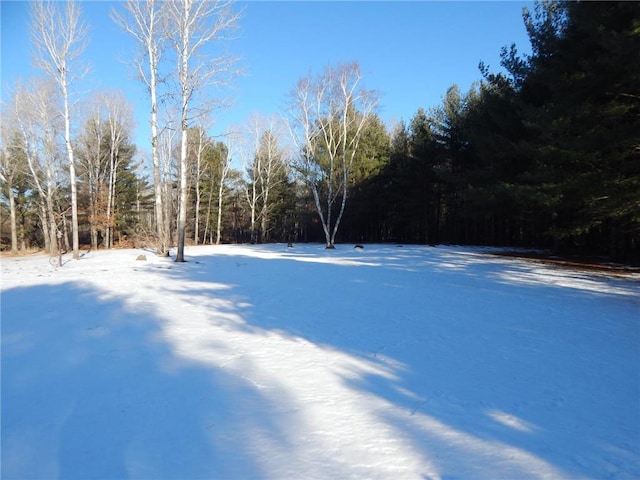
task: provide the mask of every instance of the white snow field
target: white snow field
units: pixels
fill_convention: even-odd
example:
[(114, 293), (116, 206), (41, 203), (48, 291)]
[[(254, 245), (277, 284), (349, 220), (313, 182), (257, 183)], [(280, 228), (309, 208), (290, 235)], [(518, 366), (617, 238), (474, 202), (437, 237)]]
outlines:
[(490, 250), (474, 248), (379, 245), (341, 245), (333, 252), (320, 245), (190, 247), (186, 251), (188, 262), (180, 265), (141, 250), (97, 251), (53, 268), (46, 256), (2, 258), (2, 479), (8, 479), (525, 479), (640, 479), (640, 278), (638, 274), (616, 277), (492, 255)]

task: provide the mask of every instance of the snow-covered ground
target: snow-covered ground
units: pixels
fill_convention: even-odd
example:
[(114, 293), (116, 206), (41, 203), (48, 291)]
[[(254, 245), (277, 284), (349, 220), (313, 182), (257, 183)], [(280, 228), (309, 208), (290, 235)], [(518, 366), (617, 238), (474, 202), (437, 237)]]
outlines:
[(361, 250), (345, 244), (330, 252), (319, 245), (188, 247), (188, 263), (178, 264), (141, 250), (91, 252), (54, 269), (46, 256), (2, 259), (2, 459), (2, 479), (182, 479), (253, 478), (278, 479), (409, 479), (640, 478), (640, 277), (615, 278), (491, 255), (483, 249), (368, 245)]

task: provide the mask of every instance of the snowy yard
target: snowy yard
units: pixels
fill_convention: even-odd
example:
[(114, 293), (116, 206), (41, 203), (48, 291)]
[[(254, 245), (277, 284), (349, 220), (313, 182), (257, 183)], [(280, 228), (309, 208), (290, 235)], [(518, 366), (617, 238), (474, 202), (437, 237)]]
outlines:
[[(2, 479), (303, 479), (407, 479), (640, 478), (640, 276), (612, 277), (491, 255), (478, 248), (366, 245), (362, 251), (346, 244), (331, 252), (318, 245), (194, 247), (186, 250), (189, 263), (177, 264), (140, 250), (92, 252), (57, 269), (44, 256), (2, 259)], [(148, 261), (135, 260), (142, 252)]]

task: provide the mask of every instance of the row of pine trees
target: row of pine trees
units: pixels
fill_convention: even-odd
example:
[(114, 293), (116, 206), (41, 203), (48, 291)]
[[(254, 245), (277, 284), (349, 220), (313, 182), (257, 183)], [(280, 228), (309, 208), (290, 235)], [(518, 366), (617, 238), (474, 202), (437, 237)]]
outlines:
[(585, 254), (605, 255), (620, 261), (637, 261), (640, 250), (640, 2), (545, 2), (536, 4), (535, 12), (525, 10), (524, 19), (532, 47), (531, 55), (519, 55), (515, 45), (502, 50), (503, 73), (497, 74), (481, 63), (484, 80), (464, 94), (454, 85), (448, 91), (442, 105), (430, 111), (419, 110), (407, 126), (401, 125), (393, 134), (388, 156), (375, 175), (360, 183), (352, 196), (344, 239), (431, 243), (452, 243), (543, 247)]
[[(427, 110), (420, 108), (410, 120), (388, 129), (375, 114), (368, 117), (350, 175), (346, 208), (337, 238), (339, 242), (385, 242), (435, 244), (443, 243), (547, 248), (568, 253), (605, 256), (617, 261), (637, 262), (640, 257), (640, 2), (537, 2), (533, 11), (525, 9), (523, 17), (531, 43), (531, 55), (520, 55), (515, 45), (503, 48), (500, 74), (480, 64), (481, 80), (466, 93), (451, 85), (440, 105)], [(242, 169), (230, 168), (230, 147), (195, 128), (189, 131), (189, 212), (186, 235), (190, 243), (322, 241), (322, 230), (309, 188), (296, 176), (296, 155), (274, 131), (266, 130)], [(81, 169), (82, 243), (108, 246), (146, 240), (154, 231), (153, 191), (134, 158), (136, 149), (126, 134), (118, 148), (113, 180), (114, 199), (107, 214), (106, 185), (90, 177), (90, 169)], [(2, 195), (8, 199), (7, 188), (12, 188), (18, 205), (21, 244), (43, 245), (36, 191), (17, 177), (10, 186), (3, 182)], [(177, 170), (164, 181), (166, 218), (175, 218), (177, 207)], [(88, 122), (78, 141), (81, 165), (92, 164), (82, 153), (91, 151), (91, 126)], [(61, 187), (56, 204), (60, 213), (68, 210), (66, 190)], [(107, 156), (110, 143), (107, 130), (95, 135)], [(2, 244), (7, 245), (6, 206), (3, 201)], [(272, 168), (267, 186), (264, 167)], [(269, 158), (261, 158), (269, 148)]]

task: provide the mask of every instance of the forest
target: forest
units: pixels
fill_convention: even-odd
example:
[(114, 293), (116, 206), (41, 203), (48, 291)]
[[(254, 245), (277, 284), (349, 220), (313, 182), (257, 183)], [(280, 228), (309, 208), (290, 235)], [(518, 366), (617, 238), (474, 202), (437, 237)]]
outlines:
[[(359, 63), (337, 64), (295, 82), (282, 115), (256, 115), (238, 130), (219, 137), (209, 133), (209, 115), (217, 101), (206, 97), (206, 84), (232, 83), (236, 75), (233, 57), (208, 58), (205, 72), (198, 50), (241, 22), (232, 2), (130, 1), (112, 19), (144, 48), (136, 64), (149, 93), (152, 169), (145, 169), (132, 138), (132, 110), (120, 91), (100, 91), (71, 113), (68, 85), (80, 78), (83, 29), (75, 3), (32, 2), (33, 37), (43, 76), (12, 87), (12, 101), (2, 106), (0, 181), (1, 247), (14, 253), (31, 249), (79, 251), (80, 245), (91, 249), (140, 246), (155, 248), (160, 255), (177, 246), (176, 261), (182, 261), (185, 244), (288, 242), (363, 243), (463, 244), (546, 249), (561, 254), (600, 258), (630, 264), (640, 263), (640, 2), (536, 2), (534, 9), (523, 8), (523, 20), (531, 45), (531, 54), (519, 54), (516, 44), (502, 48), (500, 73), (480, 63), (478, 81), (465, 93), (453, 81), (440, 106), (417, 107), (411, 120), (387, 127), (376, 112), (380, 94), (364, 88)], [(178, 65), (173, 82), (160, 84), (166, 59)], [(173, 107), (159, 112), (159, 96)], [(185, 28), (190, 14), (196, 28)]]

